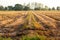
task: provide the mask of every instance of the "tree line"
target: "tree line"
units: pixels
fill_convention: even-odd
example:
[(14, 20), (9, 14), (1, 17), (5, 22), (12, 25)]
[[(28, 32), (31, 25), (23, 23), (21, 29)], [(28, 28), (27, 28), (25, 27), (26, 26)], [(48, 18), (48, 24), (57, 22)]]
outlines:
[[(33, 5), (30, 4), (24, 5), (19, 4), (15, 4), (14, 8), (13, 6), (8, 6), (6, 7), (0, 6), (0, 10), (9, 10), (7, 11), (13, 10), (17, 11), (26, 10), (60, 10), (60, 7), (58, 5), (56, 9), (55, 7), (49, 8), (48, 6), (44, 6), (44, 7), (40, 5), (42, 4), (37, 3), (33, 4), (35, 5), (31, 4)], [(38, 6), (38, 4), (39, 4), (39, 5)], [(32, 7), (33, 6), (33, 9)]]
[(26, 6), (24, 6), (20, 4), (15, 4), (14, 8), (13, 6), (8, 6), (6, 7), (0, 6), (0, 10), (16, 10), (14, 11), (23, 10), (29, 10), (30, 8)]

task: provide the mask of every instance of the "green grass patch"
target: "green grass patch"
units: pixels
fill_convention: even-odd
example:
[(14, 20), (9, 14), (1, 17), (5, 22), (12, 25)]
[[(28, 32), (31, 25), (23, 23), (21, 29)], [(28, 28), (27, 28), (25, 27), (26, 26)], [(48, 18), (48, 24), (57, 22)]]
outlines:
[(44, 36), (38, 36), (40, 37), (36, 36), (31, 37), (27, 36), (22, 36), (21, 40), (45, 40), (46, 37)]

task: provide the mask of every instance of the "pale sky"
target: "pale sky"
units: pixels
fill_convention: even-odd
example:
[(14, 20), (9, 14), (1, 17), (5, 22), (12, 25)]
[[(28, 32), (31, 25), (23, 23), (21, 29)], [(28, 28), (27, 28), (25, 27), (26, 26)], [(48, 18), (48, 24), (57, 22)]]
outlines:
[(60, 0), (0, 0), (0, 5), (9, 6), (7, 5), (12, 5), (13, 6), (18, 3), (18, 4), (22, 4), (27, 3), (36, 2), (41, 3), (50, 7), (53, 7), (60, 6)]

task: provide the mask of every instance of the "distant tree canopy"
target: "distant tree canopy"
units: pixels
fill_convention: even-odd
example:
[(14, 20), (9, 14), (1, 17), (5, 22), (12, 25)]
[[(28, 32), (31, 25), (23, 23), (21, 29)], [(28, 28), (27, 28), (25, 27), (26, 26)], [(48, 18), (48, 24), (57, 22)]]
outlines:
[[(13, 6), (8, 6), (8, 10), (13, 10)], [(6, 7), (6, 9), (7, 9), (7, 8)]]
[(55, 10), (54, 6), (53, 8), (52, 6), (52, 10)]
[(45, 10), (48, 10), (48, 6), (45, 6)]
[(19, 10), (23, 10), (23, 6), (21, 4), (17, 4), (13, 7), (15, 8), (13, 9), (18, 11)]
[(48, 10), (52, 10), (50, 7)]
[(57, 10), (60, 10), (60, 7), (58, 5)]
[(22, 9), (25, 10), (30, 10), (30, 8), (26, 6)]
[[(43, 6), (43, 4), (39, 3), (34, 3), (30, 4), (30, 3), (26, 5), (25, 4), (23, 5), (19, 4), (15, 4), (15, 6), (8, 6), (6, 7), (0, 6), (0, 11), (3, 10), (8, 10), (8, 11), (12, 10), (19, 11), (23, 10), (60, 10), (60, 7), (58, 6), (57, 5), (56, 9), (55, 8), (55, 7), (50, 8), (47, 6)], [(32, 8), (33, 8), (34, 9), (32, 9)]]
[(40, 8), (34, 8), (34, 10), (40, 10)]
[(8, 7), (5, 7), (4, 10), (8, 10)]
[(0, 6), (0, 10), (4, 10), (4, 7), (2, 6)]

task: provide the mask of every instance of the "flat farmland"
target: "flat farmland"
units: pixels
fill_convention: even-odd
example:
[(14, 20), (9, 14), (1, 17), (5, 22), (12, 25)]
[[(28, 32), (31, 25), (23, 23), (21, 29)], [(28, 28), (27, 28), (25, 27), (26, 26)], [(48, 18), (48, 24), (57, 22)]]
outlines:
[[(53, 38), (53, 40), (56, 40), (54, 39), (58, 40), (60, 39), (60, 11), (0, 11), (0, 36), (2, 36), (6, 37), (4, 36), (9, 37), (15, 36), (13, 37), (17, 36), (26, 35), (31, 35), (29, 36), (37, 34), (39, 35), (43, 35), (47, 37), (50, 39), (51, 38)], [(47, 38), (45, 39), (48, 40)]]

